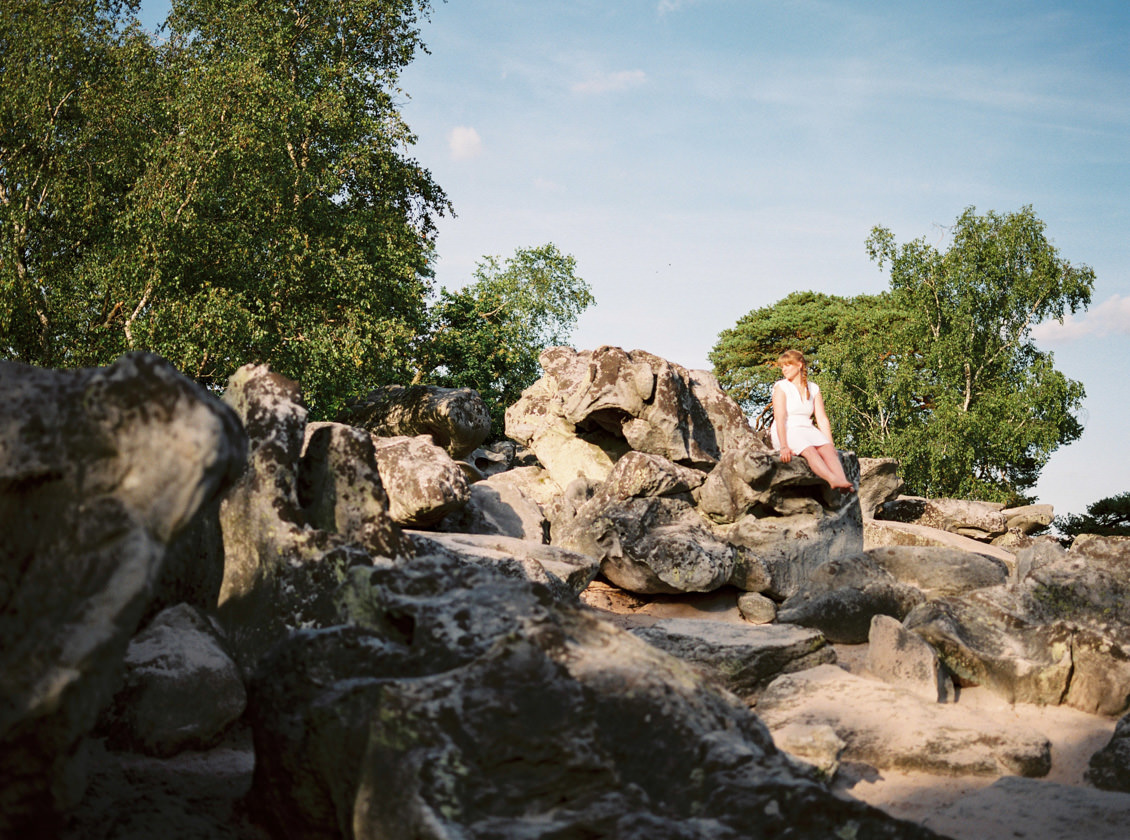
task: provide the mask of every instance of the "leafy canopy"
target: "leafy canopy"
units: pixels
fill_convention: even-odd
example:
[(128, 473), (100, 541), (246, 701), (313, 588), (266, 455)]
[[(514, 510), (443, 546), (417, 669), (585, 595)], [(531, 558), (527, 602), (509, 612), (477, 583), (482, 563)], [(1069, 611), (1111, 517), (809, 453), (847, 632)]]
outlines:
[(1053, 356), (1036, 348), (1029, 333), (1036, 323), (1087, 307), (1094, 284), (1093, 270), (1062, 260), (1030, 206), (1013, 213), (979, 215), (969, 207), (950, 230), (950, 244), (943, 252), (922, 239), (899, 245), (887, 228), (875, 227), (866, 244), (870, 255), (881, 267), (890, 266), (889, 291), (846, 299), (800, 292), (743, 317), (735, 327), (722, 333), (710, 357), (721, 382), (743, 399), (761, 401), (775, 373), (766, 364), (789, 345), (812, 354), (814, 375), (821, 383), (838, 444), (867, 457), (897, 457), (908, 489), (916, 494), (1012, 502), (1022, 500), (1053, 451), (1082, 434), (1076, 415), (1084, 395), (1083, 387), (1055, 370)]
[(415, 140), (396, 108), (398, 73), (422, 47), (418, 28), (428, 0), (302, 0), (280, 5), (240, 0), (174, 0), (163, 41), (151, 40), (137, 27), (134, 8), (105, 0), (0, 0), (0, 356), (46, 366), (102, 365), (128, 349), (152, 349), (201, 382), (222, 384), (237, 366), (261, 361), (302, 383), (316, 415), (331, 415), (351, 393), (409, 377), (412, 367), (405, 350), (425, 325), (434, 219), (448, 210), (448, 200), (427, 171), (405, 153)]
[(588, 284), (575, 274), (575, 259), (550, 243), (538, 247), (518, 250), (504, 262), (490, 255), (477, 265), (471, 283), (455, 292), (444, 289), (428, 314), (430, 327), (415, 351), (418, 367), (413, 381), (449, 387), (477, 388), (490, 408), (494, 433), (502, 431), (504, 412), (540, 374), (538, 356), (545, 347), (566, 344), (579, 315), (595, 302)]
[(1088, 505), (1086, 514), (1072, 514), (1056, 517), (1053, 523), (1058, 531), (1073, 538), (1081, 534), (1092, 534), (1104, 536), (1130, 536), (1130, 490), (1117, 495), (1101, 499)]

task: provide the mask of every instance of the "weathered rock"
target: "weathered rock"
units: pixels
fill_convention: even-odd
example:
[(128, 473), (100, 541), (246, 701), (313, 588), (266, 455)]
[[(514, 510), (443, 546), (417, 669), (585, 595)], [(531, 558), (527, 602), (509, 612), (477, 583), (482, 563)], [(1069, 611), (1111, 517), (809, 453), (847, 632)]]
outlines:
[(125, 673), (123, 681), (103, 721), (102, 728), (113, 747), (159, 756), (169, 756), (186, 749), (204, 749), (216, 743), (226, 728), (241, 716), (246, 706), (246, 694), (239, 669), (227, 653), (219, 633), (204, 614), (190, 605), (182, 604), (163, 611), (131, 640), (124, 659)]
[(860, 644), (868, 639), (873, 616), (888, 615), (901, 621), (914, 607), (923, 602), (924, 596), (917, 588), (900, 583), (866, 554), (828, 561), (816, 568), (800, 589), (781, 604), (777, 616), (779, 622), (797, 624), (818, 629), (833, 643)]
[(1009, 578), (1009, 569), (1002, 560), (948, 546), (891, 546), (868, 549), (865, 553), (869, 559), (887, 571), (897, 580), (920, 589), (928, 599), (960, 594), (1006, 583)]
[(620, 501), (636, 497), (681, 496), (689, 493), (702, 484), (707, 475), (694, 469), (678, 465), (661, 456), (632, 451), (627, 453), (620, 458), (599, 490), (601, 498), (611, 501), (616, 500)]
[(463, 507), (446, 516), (438, 526), (440, 531), (494, 535), (499, 535), (541, 543), (548, 542), (549, 534), (549, 524), (539, 504), (525, 493), (516, 482), (507, 479), (508, 473), (503, 472), (470, 485), (468, 499)]
[(1130, 715), (1125, 715), (1118, 722), (1108, 744), (1091, 756), (1086, 773), (1087, 780), (1096, 787), (1106, 790), (1118, 791), (1130, 793)]
[(763, 625), (757, 626), (690, 619), (665, 619), (648, 626), (634, 629), (633, 633), (653, 645), (685, 661), (695, 664), (735, 694), (746, 698), (755, 695), (778, 675), (836, 662), (836, 652), (818, 631), (783, 625)]
[(946, 703), (956, 700), (956, 690), (949, 671), (940, 660), (937, 653), (921, 636), (906, 629), (895, 619), (885, 615), (877, 615), (873, 618), (868, 638), (867, 667), (870, 674), (879, 679), (902, 687), (930, 701)]
[(101, 369), (54, 371), (0, 362), (0, 533), (0, 744), (0, 836), (51, 836), (56, 815), (79, 798), (85, 783), (80, 757), (82, 742), (116, 689), (125, 650), (149, 604), (154, 582), (160, 579), (168, 545), (202, 508), (209, 507), (238, 475), (246, 455), (246, 440), (234, 414), (163, 360), (150, 354), (132, 353)]
[[(587, 441), (616, 458), (628, 449), (661, 456), (682, 465), (700, 467), (714, 464), (724, 450), (761, 446), (739, 407), (707, 372), (691, 371), (640, 350), (628, 352), (614, 346), (579, 352), (562, 347), (544, 350), (539, 359), (546, 374), (506, 412), (506, 435), (530, 447), (563, 487), (577, 475), (558, 471), (543, 454), (546, 439), (554, 432), (574, 440)], [(586, 477), (600, 482), (606, 476), (583, 473)]]
[(622, 501), (611, 501), (598, 494), (583, 507), (555, 541), (558, 545), (600, 559), (602, 575), (619, 587), (640, 593), (707, 592), (724, 586), (732, 579), (738, 550), (717, 539), (708, 529), (689, 502), (669, 497), (634, 498)]
[(1085, 838), (1089, 840), (1124, 840), (1130, 817), (1130, 795), (1098, 791), (1084, 787), (1006, 775), (987, 787), (965, 796), (948, 806), (929, 815), (924, 821), (924, 825), (949, 837), (972, 837), (967, 832), (969, 826), (976, 826), (980, 836), (996, 838), (1015, 837), (1036, 840), (1065, 840), (1069, 838)]
[(308, 524), (315, 528), (339, 534), (356, 545), (381, 556), (395, 556), (403, 552), (399, 529), (389, 514), (389, 501), (382, 482), (371, 436), (363, 429), (336, 423), (315, 423), (306, 425), (296, 488), (298, 500)]
[(1035, 504), (1001, 510), (1001, 514), (1004, 518), (1006, 527), (1011, 531), (1015, 530), (1025, 534), (1031, 534), (1049, 526), (1054, 518), (1054, 509), (1052, 505), (1044, 504)]
[(1005, 517), (1002, 513), (1003, 505), (991, 503), (947, 498), (930, 499), (919, 497), (901, 496), (882, 505), (876, 514), (877, 518), (921, 525), (969, 537), (973, 539), (987, 541), (1006, 532), (1008, 528)]
[(831, 559), (855, 555), (863, 550), (862, 529), (863, 525), (857, 503), (847, 504), (835, 510), (827, 510), (809, 498), (811, 506), (807, 512), (797, 512), (790, 515), (758, 517), (750, 513), (730, 526), (714, 526), (713, 531), (719, 538), (736, 547), (738, 552), (730, 583), (742, 589), (762, 592), (776, 599), (785, 599), (799, 591), (814, 569)]
[(873, 519), (881, 505), (898, 497), (903, 488), (903, 483), (898, 474), (898, 461), (890, 458), (859, 458), (859, 475), (858, 492), (860, 508), (864, 519)]
[(972, 592), (966, 596), (938, 599), (924, 604), (907, 616), (903, 625), (921, 636), (935, 648), (950, 671), (968, 684), (983, 685), (1009, 701), (1055, 706), (1064, 700), (1072, 670), (1072, 631), (1062, 623), (1045, 624), (1035, 619), (1023, 595), (1000, 588)]
[(786, 724), (772, 732), (774, 741), (778, 748), (815, 769), (819, 778), (830, 781), (834, 778), (839, 768), (841, 756), (846, 746), (845, 742), (838, 737), (834, 729), (827, 725)]
[(863, 542), (866, 549), (894, 546), (937, 546), (954, 548), (979, 554), (999, 560), (1007, 565), (1011, 574), (1015, 568), (1015, 555), (1002, 547), (983, 542), (961, 535), (918, 524), (887, 521), (880, 519), (874, 519), (863, 522)]
[[(1027, 776), (1046, 776), (1051, 764), (1050, 744), (1044, 736), (1023, 727), (1003, 728), (997, 723), (972, 722), (954, 706), (928, 702), (912, 692), (881, 682), (853, 675), (834, 665), (824, 665), (801, 672), (783, 675), (772, 682), (758, 699), (757, 714), (773, 732), (790, 724), (830, 725), (846, 745), (841, 757), (845, 761), (863, 762), (880, 769), (894, 769), (945, 775), (995, 775), (1009, 773)], [(901, 725), (893, 728), (889, 721), (898, 719)]]
[(346, 825), (355, 838), (457, 836), (471, 840), (504, 837), (740, 838), (752, 825), (767, 836), (823, 837), (847, 830), (868, 837), (924, 837), (930, 835), (857, 802), (839, 799), (798, 771), (773, 745), (767, 732), (741, 703), (704, 685), (689, 667), (579, 608), (566, 608), (543, 599), (536, 588), (501, 577), (487, 568), (423, 558), (402, 569), (354, 570), (351, 583), (360, 602), (351, 613), (357, 625), (297, 634), (274, 651), (254, 681), (249, 708), (257, 749), (252, 800), (277, 837), (338, 837)]
[(479, 393), (472, 389), (451, 389), (425, 385), (390, 385), (375, 389), (362, 399), (346, 408), (336, 419), (340, 422), (366, 429), (380, 437), (406, 437), (429, 436), (434, 444), (444, 449), (453, 459), (463, 459), (472, 453), (490, 434), (490, 414)]
[(769, 624), (776, 620), (777, 610), (777, 604), (773, 600), (755, 592), (745, 592), (738, 599), (738, 608), (743, 618), (753, 624)]
[(389, 501), (389, 514), (395, 523), (408, 527), (426, 527), (438, 524), (448, 515), (460, 509), (467, 503), (470, 493), (469, 484), (464, 473), (443, 449), (433, 444), (427, 436), (407, 437), (372, 437), (377, 467)]
[[(723, 525), (735, 522), (750, 513), (763, 517), (809, 512), (819, 514), (822, 509), (835, 511), (847, 507), (858, 508), (858, 496), (833, 490), (823, 480), (816, 476), (803, 458), (796, 458), (784, 465), (776, 453), (751, 450), (727, 450), (694, 495), (701, 512), (715, 522)], [(841, 461), (849, 480), (858, 481), (858, 462), (852, 453), (841, 453)]]
[(372, 564), (370, 553), (339, 534), (309, 527), (297, 491), (299, 461), (304, 439), (306, 415), (298, 385), (263, 366), (247, 365), (235, 371), (222, 398), (242, 419), (250, 441), (247, 469), (222, 502), (220, 513), (225, 549), (225, 566), (217, 613), (237, 661), (244, 670), (252, 669), (259, 656), (294, 628), (332, 625), (340, 620), (332, 595), (349, 566)]
[[(437, 549), (442, 549), (464, 561), (496, 566), (509, 576), (518, 577), (556, 589), (559, 583), (572, 598), (584, 591), (599, 572), (599, 561), (589, 556), (557, 547), (500, 535), (408, 531), (419, 553), (435, 553)], [(513, 568), (521, 568), (521, 576), (511, 572)]]

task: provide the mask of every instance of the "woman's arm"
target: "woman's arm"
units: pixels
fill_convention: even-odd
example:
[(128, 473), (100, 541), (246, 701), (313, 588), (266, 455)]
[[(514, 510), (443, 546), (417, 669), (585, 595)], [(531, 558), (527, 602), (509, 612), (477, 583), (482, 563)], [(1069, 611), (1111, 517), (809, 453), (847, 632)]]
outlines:
[(774, 423), (780, 445), (780, 458), (783, 463), (788, 463), (791, 459), (793, 454), (787, 443), (787, 398), (779, 383), (774, 385), (772, 397)]
[(834, 447), (834, 442), (829, 419), (826, 412), (822, 394), (818, 389), (814, 398), (814, 416), (817, 427), (825, 436)]

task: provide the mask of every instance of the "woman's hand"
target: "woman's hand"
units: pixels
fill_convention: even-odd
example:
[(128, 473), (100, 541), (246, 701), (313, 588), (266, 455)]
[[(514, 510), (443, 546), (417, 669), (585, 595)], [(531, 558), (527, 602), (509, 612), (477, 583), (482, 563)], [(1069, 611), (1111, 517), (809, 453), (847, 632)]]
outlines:
[(782, 446), (780, 450), (780, 459), (782, 463), (788, 463), (792, 459), (794, 452), (787, 446)]

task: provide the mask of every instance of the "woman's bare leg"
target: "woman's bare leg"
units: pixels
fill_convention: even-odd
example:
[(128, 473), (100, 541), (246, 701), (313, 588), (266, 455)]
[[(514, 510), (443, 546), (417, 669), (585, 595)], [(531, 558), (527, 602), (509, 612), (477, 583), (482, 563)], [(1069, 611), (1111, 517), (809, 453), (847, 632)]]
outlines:
[(825, 444), (820, 446), (812, 446), (805, 449), (801, 453), (815, 474), (824, 480), (834, 489), (847, 490), (855, 490), (854, 485), (847, 479), (835, 447), (830, 444)]

